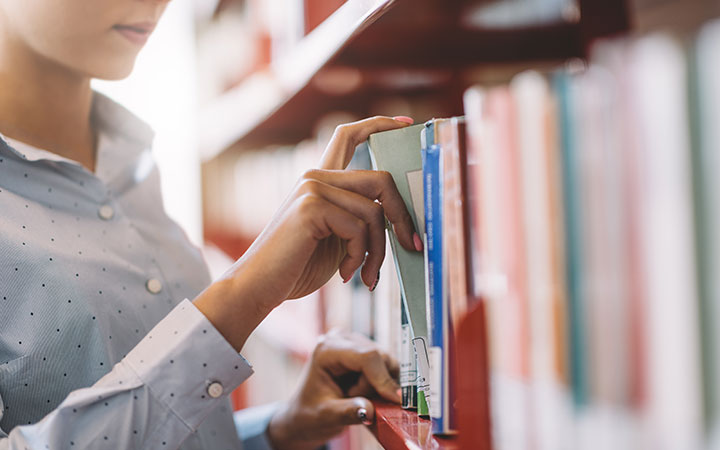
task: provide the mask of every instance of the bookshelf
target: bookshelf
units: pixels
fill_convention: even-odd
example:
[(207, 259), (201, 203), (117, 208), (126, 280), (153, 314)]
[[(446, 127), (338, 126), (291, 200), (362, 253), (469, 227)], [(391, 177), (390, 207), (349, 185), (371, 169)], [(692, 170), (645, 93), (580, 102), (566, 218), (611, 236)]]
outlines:
[[(311, 137), (315, 124), (327, 111), (342, 110), (365, 116), (372, 112), (371, 105), (386, 96), (398, 96), (410, 99), (431, 97), (437, 100), (437, 116), (461, 115), (463, 111), (462, 94), (474, 81), (464, 75), (477, 67), (509, 64), (524, 64), (529, 67), (546, 62), (586, 57), (590, 43), (598, 37), (627, 32), (630, 28), (629, 6), (622, 0), (582, 0), (578, 2), (579, 16), (569, 11), (565, 20), (511, 27), (488, 24), (470, 27), (466, 23), (470, 8), (480, 2), (453, 0), (349, 0), (298, 43), (294, 51), (255, 72), (201, 109), (199, 126), (202, 157), (208, 166), (229, 155), (280, 145), (291, 145)], [(487, 423), (489, 412), (473, 410), (473, 400), (487, 399), (487, 355), (476, 350), (485, 348), (484, 312), (480, 309), (470, 312), (458, 331), (461, 353), (467, 366), (458, 386), (467, 404), (457, 406), (478, 415), (464, 421), (461, 412), (459, 437), (447, 439), (431, 436), (429, 422), (408, 411), (386, 403), (376, 403), (376, 423), (370, 428), (380, 444), (389, 449), (440, 448), (489, 448), (489, 430), (470, 424)], [(210, 239), (237, 258), (253, 237), (211, 233)], [(643, 27), (652, 28), (657, 20), (645, 15), (640, 21)], [(646, 11), (646, 7), (637, 6), (632, 12)], [(415, 117), (419, 122), (430, 117)], [(205, 229), (214, 230), (211, 223)]]
[(392, 450), (430, 449), (447, 450), (465, 449), (490, 450), (491, 446), (487, 431), (477, 424), (489, 424), (489, 411), (478, 407), (488, 395), (487, 364), (487, 356), (483, 350), (486, 346), (484, 306), (480, 303), (469, 312), (458, 329), (459, 352), (464, 362), (464, 376), (458, 385), (460, 402), (458, 406), (460, 413), (460, 429), (465, 431), (458, 436), (448, 437), (433, 437), (429, 420), (418, 417), (414, 411), (408, 411), (391, 404), (383, 402), (374, 402), (377, 420), (369, 429), (384, 448)]
[[(462, 79), (462, 71), (474, 66), (501, 63), (556, 60), (584, 56), (588, 43), (597, 36), (620, 32), (628, 28), (624, 0), (583, 0), (579, 2), (579, 12), (568, 12), (569, 20), (509, 28), (490, 23), (474, 24), (468, 18), (479, 2), (456, 0), (348, 0), (332, 15), (296, 44), (295, 49), (247, 78), (200, 109), (200, 150), (203, 160), (207, 161), (226, 151), (239, 151), (277, 144), (292, 144), (309, 137), (317, 119), (326, 111), (339, 109), (350, 110), (361, 116), (367, 115), (371, 102), (392, 94), (410, 97), (432, 94), (447, 98), (443, 113), (450, 115), (462, 113), (461, 96), (468, 83)], [(515, 2), (520, 10), (524, 4)]]

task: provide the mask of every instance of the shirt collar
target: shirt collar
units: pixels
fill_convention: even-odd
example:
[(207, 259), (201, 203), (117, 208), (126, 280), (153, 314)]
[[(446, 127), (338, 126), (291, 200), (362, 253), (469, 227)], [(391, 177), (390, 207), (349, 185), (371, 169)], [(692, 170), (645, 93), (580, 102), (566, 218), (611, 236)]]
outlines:
[[(150, 148), (154, 137), (153, 131), (147, 124), (134, 114), (108, 97), (94, 90), (91, 116), (100, 135), (99, 139), (107, 137), (113, 140), (123, 140), (139, 152)], [(15, 155), (27, 161), (54, 161), (78, 164), (77, 162), (53, 153), (7, 137), (0, 133), (0, 153)]]

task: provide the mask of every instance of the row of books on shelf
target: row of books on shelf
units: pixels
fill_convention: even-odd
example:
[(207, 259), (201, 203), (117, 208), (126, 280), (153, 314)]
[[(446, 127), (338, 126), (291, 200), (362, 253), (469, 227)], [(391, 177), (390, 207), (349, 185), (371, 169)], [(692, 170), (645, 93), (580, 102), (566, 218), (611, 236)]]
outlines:
[(719, 448), (720, 440), (720, 240), (720, 70), (720, 22), (706, 24), (692, 39), (660, 34), (596, 43), (589, 64), (572, 63), (551, 72), (521, 72), (506, 84), (471, 87), (465, 94), (465, 115), (372, 135), (367, 142), (373, 168), (390, 172), (425, 242), (424, 255), (404, 250), (388, 227), (402, 300), (400, 352), (404, 405), (431, 417), (434, 434), (451, 435), (457, 431), (455, 383), (464, 373), (454, 334), (468, 309), (483, 301), (487, 312), (489, 395), (490, 424), (480, 423), (496, 449), (638, 449)]

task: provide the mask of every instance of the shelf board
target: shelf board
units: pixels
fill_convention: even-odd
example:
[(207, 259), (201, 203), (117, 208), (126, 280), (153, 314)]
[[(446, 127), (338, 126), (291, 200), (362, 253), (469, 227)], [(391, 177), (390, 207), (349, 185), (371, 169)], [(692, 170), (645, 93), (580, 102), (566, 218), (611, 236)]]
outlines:
[(395, 0), (348, 0), (345, 4), (298, 43), (295, 49), (263, 70), (256, 72), (238, 86), (232, 89), (201, 110), (199, 122), (201, 132), (200, 143), (201, 157), (206, 160), (211, 158), (260, 126), (276, 111), (306, 86), (314, 75), (354, 36), (375, 21)]
[[(311, 136), (316, 120), (328, 112), (338, 110), (351, 111), (360, 116), (367, 115), (374, 101), (391, 95), (414, 96), (447, 94), (448, 89), (455, 89), (455, 105), (460, 108), (462, 90), (458, 90), (457, 77), (462, 69), (485, 63), (554, 60), (583, 55), (579, 23), (562, 23), (511, 29), (474, 28), (461, 25), (461, 9), (470, 2), (457, 0), (442, 2), (431, 0), (348, 0), (342, 7), (298, 43), (295, 50), (263, 70), (255, 73), (202, 109), (199, 118), (201, 159), (209, 160), (230, 147), (236, 150), (257, 148), (269, 145), (294, 143)], [(348, 91), (332, 90), (332, 80), (341, 84), (349, 78), (357, 79), (357, 84)], [(393, 82), (392, 70), (403, 72), (407, 84)], [(450, 110), (451, 115), (462, 111)]]
[(455, 437), (443, 438), (432, 435), (430, 421), (419, 417), (415, 411), (404, 410), (397, 405), (374, 400), (375, 413), (376, 417), (374, 424), (369, 427), (371, 431), (381, 445), (388, 450), (415, 450), (422, 449), (445, 450), (459, 450), (460, 446)]
[(720, 16), (720, 4), (715, 0), (670, 0), (661, 2), (646, 0), (635, 0), (633, 4), (636, 32), (645, 33), (660, 29), (669, 30), (680, 33), (697, 30), (703, 24)]

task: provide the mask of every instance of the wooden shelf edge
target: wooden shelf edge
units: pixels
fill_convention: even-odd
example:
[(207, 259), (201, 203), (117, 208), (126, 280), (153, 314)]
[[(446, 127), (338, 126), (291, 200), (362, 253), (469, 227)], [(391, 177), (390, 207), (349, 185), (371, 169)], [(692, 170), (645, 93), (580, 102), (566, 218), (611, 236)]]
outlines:
[(344, 5), (298, 43), (295, 49), (285, 57), (271, 64), (268, 68), (253, 75), (240, 85), (232, 89), (201, 109), (198, 120), (200, 137), (199, 142), (201, 159), (205, 161), (211, 159), (262, 123), (298, 92), (309, 83), (313, 76), (329, 62), (342, 48), (345, 44), (383, 14), (397, 0), (348, 0)]
[(375, 422), (369, 428), (377, 440), (386, 450), (416, 450), (423, 449), (446, 450), (456, 450), (460, 448), (457, 438), (445, 438), (432, 435), (430, 421), (419, 417), (415, 411), (404, 410), (400, 406), (380, 401), (374, 401), (375, 413)]

